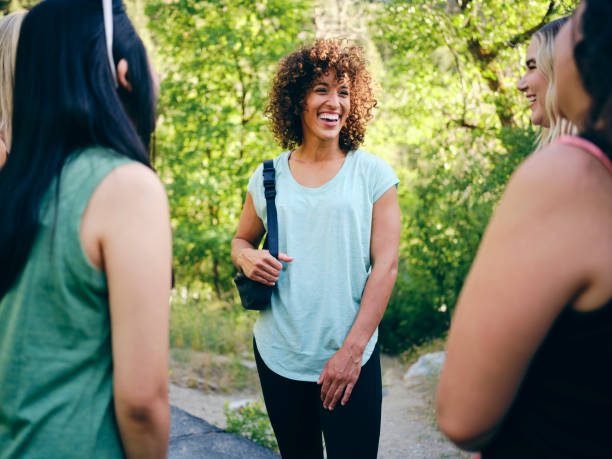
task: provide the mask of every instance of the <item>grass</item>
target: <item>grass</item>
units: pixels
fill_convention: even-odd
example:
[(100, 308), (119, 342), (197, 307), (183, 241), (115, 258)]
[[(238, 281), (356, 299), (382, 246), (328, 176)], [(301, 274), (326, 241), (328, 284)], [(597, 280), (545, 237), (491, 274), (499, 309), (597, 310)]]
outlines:
[(245, 353), (252, 349), (252, 328), (257, 317), (256, 313), (246, 311), (236, 302), (215, 299), (212, 294), (194, 293), (187, 293), (184, 289), (181, 293), (174, 293), (171, 304), (170, 329), (170, 344), (172, 348), (182, 348), (228, 355)]
[(211, 292), (202, 291), (190, 292), (183, 288), (174, 292), (171, 302), (170, 329), (171, 362), (170, 375), (173, 382), (184, 386), (228, 393), (259, 386), (256, 370), (244, 365), (245, 360), (253, 361), (252, 330), (258, 313), (245, 311), (237, 301), (217, 299)]
[(170, 354), (170, 382), (185, 387), (201, 389), (205, 392), (232, 393), (239, 391), (259, 391), (259, 383), (256, 369), (244, 363), (251, 363), (253, 359), (249, 356), (231, 355), (223, 355), (200, 351), (172, 348)]

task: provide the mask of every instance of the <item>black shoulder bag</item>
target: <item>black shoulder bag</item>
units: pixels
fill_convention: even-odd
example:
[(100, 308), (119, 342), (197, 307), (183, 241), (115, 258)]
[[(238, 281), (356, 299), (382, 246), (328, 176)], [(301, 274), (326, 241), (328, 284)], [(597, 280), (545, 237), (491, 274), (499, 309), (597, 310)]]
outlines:
[[(277, 214), (275, 203), (276, 192), (275, 185), (275, 172), (273, 160), (265, 160), (263, 164), (263, 180), (267, 211), (267, 235), (262, 248), (268, 249), (271, 255), (278, 259), (278, 237)], [(248, 310), (264, 310), (270, 303), (272, 293), (275, 287), (269, 286), (253, 280), (247, 277), (244, 273), (241, 272), (233, 279), (239, 293), (243, 307)]]

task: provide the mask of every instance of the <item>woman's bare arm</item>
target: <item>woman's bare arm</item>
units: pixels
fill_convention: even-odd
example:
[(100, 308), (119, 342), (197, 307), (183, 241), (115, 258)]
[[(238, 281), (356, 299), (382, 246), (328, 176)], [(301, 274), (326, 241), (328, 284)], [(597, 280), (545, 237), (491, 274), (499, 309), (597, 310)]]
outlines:
[[(282, 264), (269, 254), (268, 250), (259, 250), (255, 248), (259, 243), (265, 231), (263, 223), (256, 213), (251, 195), (247, 191), (247, 195), (239, 223), (238, 229), (231, 245), (231, 255), (234, 265), (245, 273), (245, 275), (251, 279), (264, 284), (272, 286), (277, 282), (282, 268)], [(279, 259), (285, 262), (289, 262), (294, 259), (283, 253), (279, 253)]]
[(169, 302), (171, 278), (171, 235), (168, 206), (164, 187), (151, 170), (140, 164), (132, 163), (117, 168), (106, 177), (93, 194), (83, 219), (81, 234), (86, 251), (93, 249), (91, 235), (95, 233), (101, 257), (98, 261), (94, 251), (92, 263), (101, 264), (107, 276), (109, 292), (113, 361), (113, 390), (115, 410), (122, 440), (127, 456), (131, 458), (165, 458), (168, 444), (170, 414), (167, 394), (169, 317)]

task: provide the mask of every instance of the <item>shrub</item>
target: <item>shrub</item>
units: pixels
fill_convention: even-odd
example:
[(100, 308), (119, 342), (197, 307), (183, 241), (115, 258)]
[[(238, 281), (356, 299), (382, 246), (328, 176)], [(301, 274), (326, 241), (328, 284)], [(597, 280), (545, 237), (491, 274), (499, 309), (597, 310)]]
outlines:
[(262, 404), (258, 402), (251, 402), (236, 410), (230, 410), (226, 400), (224, 408), (224, 413), (226, 417), (227, 431), (241, 435), (254, 441), (264, 446), (278, 451), (278, 446), (266, 411)]
[(400, 265), (398, 279), (380, 328), (380, 343), (385, 352), (398, 353), (433, 338), (440, 337), (447, 331), (455, 304), (489, 218), (513, 170), (533, 148), (533, 130), (498, 130), (493, 137), (490, 132), (475, 132), (462, 139), (454, 139), (451, 147), (425, 152), (417, 166), (417, 178), (413, 188), (400, 197), (404, 222), (400, 252)]

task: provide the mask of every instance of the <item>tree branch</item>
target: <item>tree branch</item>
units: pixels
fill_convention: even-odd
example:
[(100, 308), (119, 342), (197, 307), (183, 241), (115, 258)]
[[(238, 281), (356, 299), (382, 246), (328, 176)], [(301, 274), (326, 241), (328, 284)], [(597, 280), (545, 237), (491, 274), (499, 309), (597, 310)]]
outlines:
[(488, 64), (496, 58), (498, 54), (497, 48), (490, 50), (484, 48), (481, 44), (479, 38), (470, 38), (467, 43), (468, 50), (474, 59), (483, 70)]
[[(537, 31), (548, 23), (551, 16), (554, 10), (555, 4), (555, 0), (550, 0), (549, 5), (547, 11), (541, 20), (539, 24), (527, 30), (516, 35), (509, 40), (510, 45), (513, 46), (524, 43)], [(502, 46), (501, 44), (497, 46)]]

